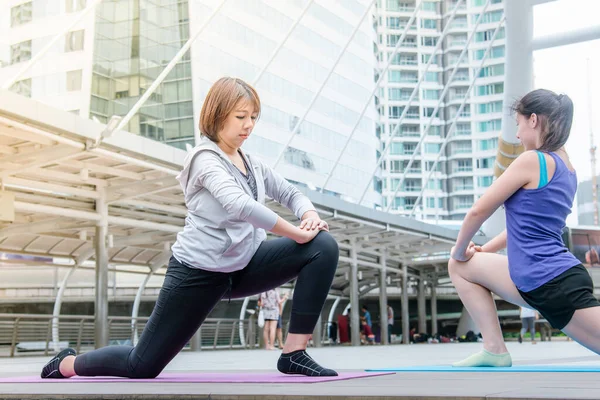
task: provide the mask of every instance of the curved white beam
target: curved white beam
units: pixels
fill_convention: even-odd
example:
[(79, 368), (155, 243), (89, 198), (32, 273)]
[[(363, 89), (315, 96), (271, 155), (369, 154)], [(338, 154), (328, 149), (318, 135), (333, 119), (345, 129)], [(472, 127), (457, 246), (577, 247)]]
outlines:
[(531, 45), (531, 50), (535, 51), (562, 46), (600, 39), (600, 25), (578, 29), (574, 31), (564, 32), (552, 34), (545, 36), (533, 38)]
[(61, 283), (54, 303), (52, 325), (52, 338), (53, 348), (55, 352), (60, 352), (59, 343), (59, 317), (62, 304), (62, 299), (69, 280), (78, 267), (91, 258), (95, 253), (94, 247), (92, 247), (79, 256), (75, 261), (75, 264), (68, 272)]
[(239, 322), (239, 332), (240, 342), (242, 347), (245, 347), (246, 343), (245, 340), (244, 325), (244, 321), (247, 307), (250, 299), (249, 297), (245, 297), (240, 311)]

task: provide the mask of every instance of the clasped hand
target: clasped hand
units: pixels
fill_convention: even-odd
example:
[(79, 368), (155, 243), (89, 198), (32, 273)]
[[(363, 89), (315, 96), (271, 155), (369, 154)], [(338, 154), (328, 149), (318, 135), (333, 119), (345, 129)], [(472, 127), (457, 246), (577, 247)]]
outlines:
[(298, 240), (296, 240), (297, 243), (302, 244), (310, 242), (320, 231), (329, 231), (328, 223), (317, 217), (310, 217), (312, 218), (307, 218), (301, 221), (300, 226), (299, 224), (300, 234)]
[(464, 252), (458, 252), (455, 246), (452, 247), (450, 253), (451, 257), (457, 261), (462, 262), (466, 262), (470, 260), (476, 252), (482, 252), (482, 247), (474, 244), (473, 242), (470, 242), (468, 246)]

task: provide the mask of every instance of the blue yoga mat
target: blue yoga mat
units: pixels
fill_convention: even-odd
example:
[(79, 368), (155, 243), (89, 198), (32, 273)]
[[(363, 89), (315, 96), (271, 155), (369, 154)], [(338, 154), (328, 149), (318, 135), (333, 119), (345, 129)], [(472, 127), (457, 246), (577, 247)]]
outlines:
[(463, 367), (441, 366), (418, 366), (391, 368), (373, 369), (366, 369), (367, 372), (593, 372), (600, 373), (600, 366), (587, 366), (565, 365), (517, 365), (510, 367)]

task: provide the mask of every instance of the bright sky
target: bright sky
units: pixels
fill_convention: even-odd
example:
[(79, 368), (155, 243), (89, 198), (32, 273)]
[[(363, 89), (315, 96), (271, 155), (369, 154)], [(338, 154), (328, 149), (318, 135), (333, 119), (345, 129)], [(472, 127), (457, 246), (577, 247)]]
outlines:
[[(574, 122), (567, 147), (572, 163), (577, 170), (579, 181), (589, 179), (592, 175), (590, 157), (590, 118), (588, 92), (588, 85), (591, 85), (592, 123), (595, 144), (599, 147), (597, 158), (600, 164), (600, 112), (595, 110), (600, 110), (600, 40), (599, 40), (534, 52), (534, 87), (548, 89), (569, 95), (574, 103)], [(550, 34), (580, 29), (599, 25), (598, 16), (600, 12), (600, 0), (559, 0), (554, 2), (539, 5), (534, 7), (534, 36), (544, 36)], [(577, 211), (575, 206), (572, 214), (567, 221), (568, 225), (577, 225)], [(591, 78), (588, 80), (587, 63), (588, 57), (590, 61)], [(505, 0), (509, 1), (522, 1), (520, 0)]]

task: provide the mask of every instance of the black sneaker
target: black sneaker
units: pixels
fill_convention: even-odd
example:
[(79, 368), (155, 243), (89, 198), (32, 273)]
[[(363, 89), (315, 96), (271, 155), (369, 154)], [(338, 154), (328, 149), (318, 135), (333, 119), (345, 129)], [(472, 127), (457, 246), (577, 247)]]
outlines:
[(518, 338), (518, 342), (520, 343), (524, 342), (523, 341), (522, 335), (519, 334)]
[(66, 378), (59, 372), (59, 366), (63, 359), (69, 356), (76, 356), (76, 352), (73, 348), (68, 348), (61, 351), (46, 364), (43, 368), (41, 374), (41, 378), (46, 379), (46, 378), (57, 379)]

